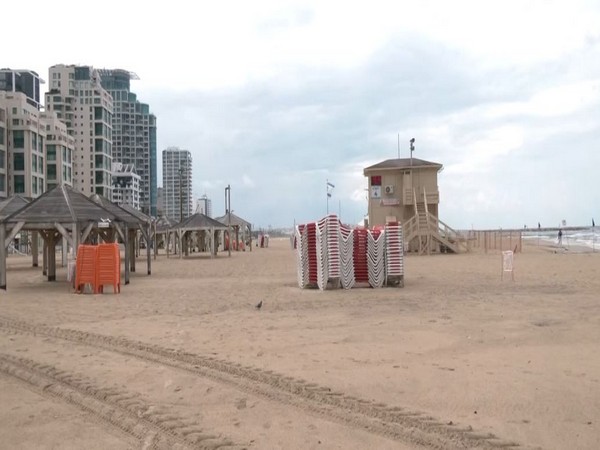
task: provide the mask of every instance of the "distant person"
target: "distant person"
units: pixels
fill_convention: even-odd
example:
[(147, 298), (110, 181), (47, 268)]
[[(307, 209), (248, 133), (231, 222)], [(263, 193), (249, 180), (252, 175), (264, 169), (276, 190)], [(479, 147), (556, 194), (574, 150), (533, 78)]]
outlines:
[(542, 229), (541, 228), (540, 222), (538, 222), (538, 230)]
[(562, 245), (562, 234), (563, 234), (561, 229), (559, 229), (558, 234), (558, 245)]

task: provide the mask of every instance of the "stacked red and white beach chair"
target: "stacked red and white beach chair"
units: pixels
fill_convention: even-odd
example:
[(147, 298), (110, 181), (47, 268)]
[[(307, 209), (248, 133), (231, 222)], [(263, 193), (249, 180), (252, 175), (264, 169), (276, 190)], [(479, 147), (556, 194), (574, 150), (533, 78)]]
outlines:
[(301, 288), (316, 287), (322, 290), (340, 288), (349, 289), (356, 286), (369, 286), (375, 288), (386, 286), (404, 287), (404, 260), (402, 228), (397, 222), (371, 230), (363, 228), (352, 229), (341, 224), (336, 215), (330, 215), (318, 221), (296, 226), (294, 238), (296, 243), (298, 284)]

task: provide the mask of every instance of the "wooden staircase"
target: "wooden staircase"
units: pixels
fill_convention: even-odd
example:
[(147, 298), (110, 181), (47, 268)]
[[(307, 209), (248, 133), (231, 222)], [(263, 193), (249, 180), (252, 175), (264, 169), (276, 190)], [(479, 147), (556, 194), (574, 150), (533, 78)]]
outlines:
[(443, 222), (437, 217), (429, 212), (426, 201), (426, 194), (424, 189), (423, 201), (419, 201), (414, 193), (414, 201), (415, 215), (403, 224), (405, 238), (405, 242), (409, 244), (409, 250), (415, 249), (419, 255), (441, 252), (456, 253), (467, 252), (468, 248), (465, 240), (459, 233)]

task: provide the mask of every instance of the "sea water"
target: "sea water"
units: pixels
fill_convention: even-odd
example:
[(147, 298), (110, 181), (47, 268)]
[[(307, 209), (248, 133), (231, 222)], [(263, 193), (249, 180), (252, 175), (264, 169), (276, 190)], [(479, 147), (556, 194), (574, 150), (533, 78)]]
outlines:
[[(562, 247), (577, 246), (586, 247), (600, 251), (600, 227), (591, 227), (577, 230), (563, 230), (562, 239)], [(531, 230), (523, 230), (523, 238), (534, 244), (537, 239), (540, 243), (547, 244), (553, 244), (558, 245), (558, 231), (545, 231)]]

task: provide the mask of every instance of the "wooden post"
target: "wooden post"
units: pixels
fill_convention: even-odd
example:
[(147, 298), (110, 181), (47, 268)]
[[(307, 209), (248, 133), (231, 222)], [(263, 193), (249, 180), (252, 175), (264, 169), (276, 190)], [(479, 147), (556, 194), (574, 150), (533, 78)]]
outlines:
[(136, 264), (137, 244), (136, 246), (137, 238), (137, 231), (135, 230), (130, 230), (128, 229), (129, 236), (130, 252), (130, 271), (133, 273), (137, 272), (136, 271)]
[(131, 255), (130, 255), (129, 232), (127, 224), (124, 224), (124, 234), (125, 262), (124, 260), (125, 266), (125, 285), (129, 285), (130, 271), (130, 259)]
[(46, 276), (48, 272), (48, 245), (47, 238), (44, 234), (43, 239), (43, 253), (42, 251), (43, 258), (42, 267), (43, 271), (42, 272), (44, 276)]
[(0, 223), (0, 288), (6, 291), (7, 287), (6, 275), (7, 269), (7, 246), (5, 245), (6, 233), (6, 226), (4, 223)]
[(152, 225), (151, 224), (148, 226), (147, 233), (146, 241), (147, 257), (147, 274), (151, 276), (151, 256), (152, 252), (151, 245), (152, 241), (151, 232)]
[(76, 259), (77, 255), (80, 238), (79, 240), (79, 232), (77, 223), (73, 223), (72, 225), (72, 229), (71, 234), (73, 245), (73, 251)]
[(178, 233), (179, 252), (179, 256), (181, 260), (183, 257), (183, 245), (184, 231), (181, 229), (179, 229), (177, 233)]
[(32, 261), (32, 266), (34, 267), (38, 267), (39, 250), (38, 247), (38, 232), (36, 231), (32, 231), (31, 234), (31, 239)]
[(68, 245), (67, 239), (63, 236), (62, 239), (61, 251), (62, 255), (62, 259), (61, 264), (62, 262), (62, 267), (65, 267), (67, 263)]
[(58, 232), (54, 230), (50, 230), (48, 234), (48, 241), (47, 245), (48, 251), (47, 250), (48, 261), (47, 278), (49, 282), (56, 281), (56, 246), (58, 235), (57, 237)]
[(153, 236), (154, 242), (154, 259), (156, 260), (158, 252), (158, 239), (157, 232), (156, 221), (153, 221), (152, 225), (150, 226), (152, 227), (154, 232)]

